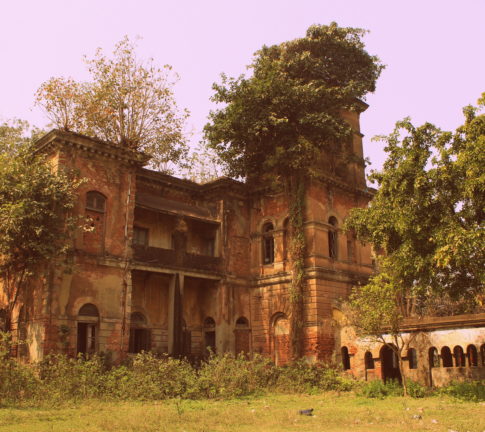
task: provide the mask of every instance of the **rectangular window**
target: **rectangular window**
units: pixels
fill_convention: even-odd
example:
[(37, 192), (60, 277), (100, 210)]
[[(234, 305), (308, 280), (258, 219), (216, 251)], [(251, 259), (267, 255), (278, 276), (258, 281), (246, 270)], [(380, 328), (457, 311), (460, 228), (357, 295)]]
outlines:
[(144, 246), (148, 246), (148, 229), (134, 226), (133, 237), (133, 244), (135, 245)]

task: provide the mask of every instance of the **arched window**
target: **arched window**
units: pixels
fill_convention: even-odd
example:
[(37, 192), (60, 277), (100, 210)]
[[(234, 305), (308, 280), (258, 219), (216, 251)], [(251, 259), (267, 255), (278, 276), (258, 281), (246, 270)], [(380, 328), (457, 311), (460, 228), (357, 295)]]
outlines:
[(215, 320), (211, 317), (207, 317), (204, 321), (204, 342), (205, 354), (207, 357), (211, 351), (214, 355), (216, 352), (216, 325)]
[(94, 304), (88, 303), (81, 307), (78, 313), (77, 336), (77, 352), (84, 354), (94, 354), (97, 350), (97, 329), (99, 321), (99, 313), (97, 308)]
[(409, 348), (407, 353), (408, 363), (409, 369), (417, 369), (417, 354), (416, 349), (412, 348)]
[(474, 345), (470, 344), (467, 348), (467, 352), (468, 364), (469, 367), (474, 367), (478, 366), (478, 355), (476, 347)]
[(102, 194), (96, 191), (89, 191), (91, 192), (87, 192), (86, 199), (86, 209), (104, 213), (106, 209), (106, 197)]
[(445, 367), (453, 367), (453, 359), (450, 348), (448, 346), (444, 346), (443, 348), (442, 346), (441, 352), (442, 366)]
[(349, 349), (345, 346), (341, 348), (342, 364), (344, 370), (348, 370), (351, 368), (350, 361), (350, 356), (348, 350)]
[(250, 335), (249, 322), (247, 318), (243, 317), (239, 317), (236, 321), (235, 326), (235, 350), (236, 354), (243, 353), (249, 354), (250, 349)]
[(262, 232), (263, 238), (262, 246), (263, 260), (263, 264), (270, 264), (274, 263), (274, 238), (273, 234), (274, 228), (272, 223), (269, 222), (264, 224), (263, 229), (263, 234)]
[(290, 360), (290, 324), (288, 318), (285, 314), (279, 312), (273, 316), (273, 336), (274, 354), (274, 358), (275, 364), (279, 366), (287, 364)]
[(455, 346), (453, 351), (453, 355), (455, 359), (455, 367), (464, 367), (465, 365), (465, 356), (463, 350), (461, 346)]
[(485, 344), (482, 344), (480, 348), (481, 358), (481, 362), (482, 366), (485, 366)]
[(428, 359), (430, 368), (438, 368), (440, 365), (438, 351), (435, 347), (430, 347), (428, 353)]
[(364, 356), (365, 369), (367, 370), (375, 368), (374, 359), (371, 352), (367, 351)]
[(338, 235), (337, 231), (338, 225), (337, 219), (333, 216), (331, 216), (328, 221), (329, 226), (328, 231), (328, 241), (329, 253), (329, 257), (333, 259), (337, 259), (338, 255)]
[(130, 325), (129, 348), (129, 353), (139, 353), (143, 351), (149, 351), (151, 348), (151, 331), (147, 327), (147, 321), (145, 317), (142, 313), (138, 312), (133, 312), (130, 317)]
[(249, 323), (246, 317), (239, 317), (236, 321), (236, 328), (243, 329), (248, 329), (249, 327)]

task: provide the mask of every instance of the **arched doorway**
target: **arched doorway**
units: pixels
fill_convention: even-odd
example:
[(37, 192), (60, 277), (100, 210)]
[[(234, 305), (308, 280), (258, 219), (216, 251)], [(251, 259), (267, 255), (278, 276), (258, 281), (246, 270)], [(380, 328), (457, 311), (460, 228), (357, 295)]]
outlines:
[(207, 356), (211, 353), (216, 355), (216, 325), (215, 320), (211, 317), (207, 317), (204, 321), (204, 355)]
[(399, 370), (398, 359), (396, 352), (388, 345), (383, 345), (380, 351), (381, 369), (382, 378), (385, 383), (391, 380), (398, 380), (401, 384), (402, 380), (401, 374)]
[(97, 308), (94, 304), (88, 303), (82, 306), (78, 312), (77, 327), (77, 354), (92, 354), (98, 351), (98, 335), (99, 313)]
[(235, 332), (235, 351), (236, 355), (240, 354), (244, 354), (248, 355), (250, 351), (250, 334), (249, 321), (244, 317), (240, 317), (236, 320), (234, 334)]
[(290, 359), (290, 326), (288, 318), (283, 314), (278, 314), (275, 318), (273, 322), (274, 355), (274, 360), (276, 365), (279, 366), (284, 365), (288, 363)]
[(139, 353), (143, 351), (150, 351), (151, 347), (151, 334), (150, 329), (147, 328), (147, 321), (145, 317), (142, 313), (138, 312), (132, 312), (130, 319), (130, 325), (129, 348), (129, 353)]

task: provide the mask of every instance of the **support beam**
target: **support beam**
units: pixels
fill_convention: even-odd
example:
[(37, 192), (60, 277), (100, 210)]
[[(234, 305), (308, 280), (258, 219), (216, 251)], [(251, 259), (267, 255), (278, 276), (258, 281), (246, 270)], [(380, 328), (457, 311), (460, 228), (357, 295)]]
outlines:
[(175, 356), (180, 356), (183, 352), (183, 327), (182, 323), (183, 319), (183, 301), (184, 279), (184, 274), (176, 273), (171, 277), (169, 289), (169, 296), (168, 329), (169, 333), (168, 338), (168, 350), (170, 355)]

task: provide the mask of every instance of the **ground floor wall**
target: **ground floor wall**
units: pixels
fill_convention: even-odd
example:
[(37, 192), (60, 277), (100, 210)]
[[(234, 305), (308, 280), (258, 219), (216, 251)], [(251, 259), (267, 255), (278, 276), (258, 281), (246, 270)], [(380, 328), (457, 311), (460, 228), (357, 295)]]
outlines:
[[(405, 377), (424, 385), (441, 387), (453, 381), (476, 380), (485, 380), (485, 325), (477, 327), (470, 327), (439, 329), (420, 329), (403, 333), (404, 348), (402, 351), (403, 369)], [(359, 338), (351, 327), (344, 326), (339, 328), (341, 346), (338, 352), (338, 357), (344, 370), (357, 378), (366, 380), (381, 379), (402, 379), (398, 369), (397, 355), (381, 341)], [(392, 337), (387, 335), (384, 342), (397, 346)]]

